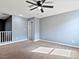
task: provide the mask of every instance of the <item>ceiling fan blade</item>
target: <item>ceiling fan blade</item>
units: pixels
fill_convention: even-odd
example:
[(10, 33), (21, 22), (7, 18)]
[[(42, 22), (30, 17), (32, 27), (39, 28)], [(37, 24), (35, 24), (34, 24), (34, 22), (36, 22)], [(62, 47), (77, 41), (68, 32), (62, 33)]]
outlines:
[(43, 3), (47, 0), (42, 0), (42, 4)]
[(55, 7), (53, 6), (44, 5), (41, 7), (51, 8)]
[(31, 1), (37, 2), (37, 0), (33, 0)]
[(39, 7), (35, 7), (29, 10), (31, 10), (31, 11)]
[(35, 5), (38, 5), (34, 3), (29, 1), (25, 1), (28, 3)]
[(40, 9), (43, 14), (44, 10), (41, 8), (42, 9)]
[(35, 5), (29, 5), (29, 7), (33, 7)]

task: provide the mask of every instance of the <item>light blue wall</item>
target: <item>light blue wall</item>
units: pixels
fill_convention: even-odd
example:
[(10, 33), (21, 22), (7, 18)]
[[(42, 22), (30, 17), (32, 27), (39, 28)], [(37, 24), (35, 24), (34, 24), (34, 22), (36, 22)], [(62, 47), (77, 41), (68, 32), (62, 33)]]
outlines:
[(22, 40), (27, 39), (27, 19), (22, 17), (16, 16), (12, 16), (12, 26), (13, 36), (13, 40)]
[(79, 11), (77, 10), (78, 11), (74, 11), (66, 13), (53, 16), (42, 18), (40, 21), (40, 38), (43, 39), (56, 42), (67, 44), (77, 46), (79, 46)]

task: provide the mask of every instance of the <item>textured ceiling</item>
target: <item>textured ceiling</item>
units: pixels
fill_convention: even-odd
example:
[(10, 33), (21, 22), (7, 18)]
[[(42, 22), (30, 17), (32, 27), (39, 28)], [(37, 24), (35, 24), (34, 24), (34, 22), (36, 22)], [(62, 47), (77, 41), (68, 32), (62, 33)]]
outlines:
[[(44, 11), (46, 12), (42, 13), (41, 13), (39, 9), (37, 9), (32, 11), (28, 10), (31, 9), (27, 6), (31, 5), (25, 2), (27, 0), (0, 0), (0, 12), (7, 13), (13, 15), (21, 16), (24, 15), (22, 16), (28, 18), (32, 17), (36, 17), (40, 18), (49, 16), (58, 14), (71, 11), (76, 10), (78, 10), (79, 8), (79, 0), (45, 0), (48, 2), (49, 1), (53, 1), (53, 3), (52, 4), (48, 3), (50, 5), (54, 5), (54, 8), (50, 9), (44, 8)], [(31, 0), (31, 1), (32, 1), (33, 0)]]

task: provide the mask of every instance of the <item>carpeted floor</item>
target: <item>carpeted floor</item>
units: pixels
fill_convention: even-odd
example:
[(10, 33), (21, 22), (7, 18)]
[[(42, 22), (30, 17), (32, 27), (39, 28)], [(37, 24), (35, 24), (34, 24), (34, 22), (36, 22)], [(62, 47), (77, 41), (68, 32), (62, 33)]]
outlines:
[(78, 48), (74, 48), (66, 46), (55, 44), (47, 42), (41, 41), (36, 42), (30, 41), (25, 41), (23, 42), (15, 43), (3, 46), (0, 46), (0, 59), (79, 59), (79, 49)]

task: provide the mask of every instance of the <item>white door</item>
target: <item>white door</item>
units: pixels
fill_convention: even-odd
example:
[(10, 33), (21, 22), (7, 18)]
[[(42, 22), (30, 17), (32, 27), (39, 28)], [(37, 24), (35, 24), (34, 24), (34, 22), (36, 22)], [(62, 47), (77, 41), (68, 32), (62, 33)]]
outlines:
[(30, 40), (34, 40), (34, 33), (35, 35), (34, 30), (35, 25), (34, 27), (34, 21), (33, 20), (29, 20), (28, 23), (28, 39)]

